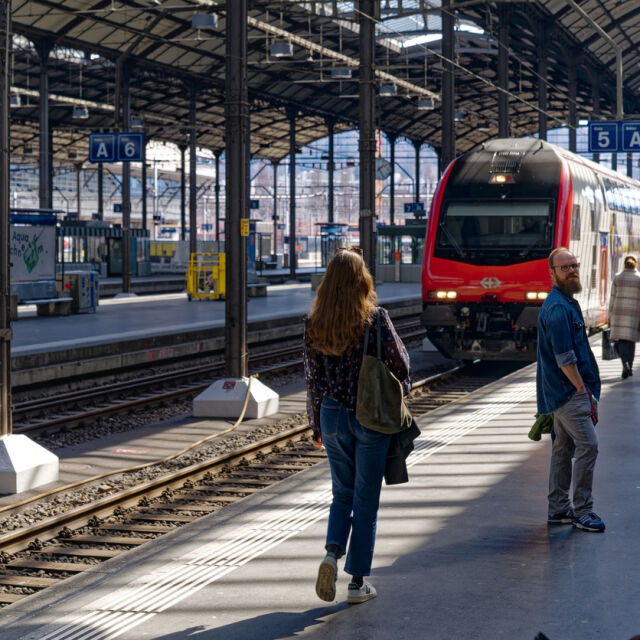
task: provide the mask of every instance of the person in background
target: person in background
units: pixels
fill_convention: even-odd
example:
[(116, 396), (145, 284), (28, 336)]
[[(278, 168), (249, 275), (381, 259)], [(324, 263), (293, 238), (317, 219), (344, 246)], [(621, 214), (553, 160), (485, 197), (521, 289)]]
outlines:
[[(315, 591), (322, 600), (331, 602), (335, 599), (338, 561), (348, 549), (344, 571), (352, 576), (347, 592), (347, 601), (352, 604), (364, 602), (376, 596), (376, 589), (363, 578), (370, 576), (374, 547), (380, 492), (391, 436), (364, 427), (355, 418), (359, 375), (364, 351), (375, 356), (377, 327), (375, 320), (377, 298), (372, 277), (358, 251), (350, 249), (339, 249), (328, 265), (306, 323), (304, 342), (304, 361), (307, 390), (307, 410), (315, 446), (326, 448), (331, 473), (333, 497), (330, 509), (325, 549), (326, 554), (319, 567)], [(383, 360), (408, 391), (409, 359), (406, 349), (396, 333), (386, 310), (379, 308)], [(363, 345), (365, 327), (370, 324), (368, 345)]]
[[(593, 532), (605, 531), (604, 521), (593, 511), (592, 483), (598, 450), (598, 441), (595, 428), (601, 385), (597, 363), (590, 348), (581, 309), (573, 294), (582, 291), (577, 258), (566, 247), (553, 249), (549, 256), (549, 264), (553, 286), (541, 308), (538, 320), (537, 374), (536, 378), (538, 414), (553, 415), (553, 439), (550, 469), (548, 503), (548, 525), (572, 524), (576, 528)], [(573, 479), (573, 508), (569, 493)]]
[(616, 343), (616, 350), (622, 362), (622, 379), (633, 375), (633, 364), (635, 352), (635, 344), (640, 337), (639, 327), (640, 321), (640, 274), (637, 270), (637, 259), (633, 256), (627, 256), (624, 260), (624, 269), (614, 277), (611, 292), (608, 311), (610, 329), (610, 339)]

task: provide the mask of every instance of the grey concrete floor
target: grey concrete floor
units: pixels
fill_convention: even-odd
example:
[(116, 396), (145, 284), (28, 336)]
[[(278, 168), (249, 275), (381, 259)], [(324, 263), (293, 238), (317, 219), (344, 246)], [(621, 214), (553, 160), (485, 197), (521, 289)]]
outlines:
[(345, 604), (347, 577), (341, 572), (335, 604), (317, 600), (313, 587), (324, 540), (327, 506), (330, 499), (328, 469), (323, 463), (219, 514), (201, 520), (149, 546), (103, 564), (59, 587), (2, 610), (0, 640), (108, 638), (171, 640), (272, 640), (321, 638), (430, 640), (510, 638), (532, 640), (540, 630), (552, 640), (627, 640), (640, 630), (640, 579), (637, 572), (640, 488), (638, 413), (640, 408), (640, 379), (619, 380), (619, 362), (602, 363), (604, 390), (599, 427), (600, 451), (595, 478), (595, 508), (608, 525), (605, 534), (585, 533), (566, 526), (546, 527), (546, 501), (549, 439), (534, 444), (526, 436), (535, 412), (535, 364), (450, 406), (443, 407), (420, 420), (422, 435), (410, 462), (410, 484), (383, 488), (372, 581), (380, 596), (357, 607)]

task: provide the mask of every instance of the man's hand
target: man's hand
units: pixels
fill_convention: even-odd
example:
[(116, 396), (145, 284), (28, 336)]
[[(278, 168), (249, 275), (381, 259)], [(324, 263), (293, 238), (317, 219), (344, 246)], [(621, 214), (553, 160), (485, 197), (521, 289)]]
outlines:
[(577, 392), (586, 392), (587, 390), (583, 380), (578, 370), (576, 363), (572, 363), (561, 367), (562, 372), (563, 372), (574, 386)]

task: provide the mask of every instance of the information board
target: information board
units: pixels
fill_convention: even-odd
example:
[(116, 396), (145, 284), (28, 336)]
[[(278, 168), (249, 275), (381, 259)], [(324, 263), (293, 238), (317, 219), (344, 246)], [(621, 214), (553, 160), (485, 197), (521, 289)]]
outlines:
[(144, 134), (141, 132), (119, 132), (115, 133), (91, 133), (89, 137), (89, 162), (96, 163), (123, 162), (142, 162), (144, 153)]
[(604, 122), (589, 122), (588, 131), (589, 151), (594, 153), (601, 152), (611, 153), (624, 152), (640, 152), (640, 122), (624, 121), (606, 121)]

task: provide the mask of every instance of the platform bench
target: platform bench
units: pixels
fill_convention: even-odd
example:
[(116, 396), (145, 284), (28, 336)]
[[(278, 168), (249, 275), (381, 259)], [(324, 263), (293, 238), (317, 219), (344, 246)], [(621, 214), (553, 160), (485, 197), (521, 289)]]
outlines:
[(35, 304), (37, 308), (37, 316), (67, 316), (71, 314), (73, 297), (60, 297), (56, 298), (31, 300), (27, 301), (28, 304)]
[(264, 282), (260, 283), (248, 283), (247, 285), (248, 297), (267, 297), (267, 289), (268, 283)]

